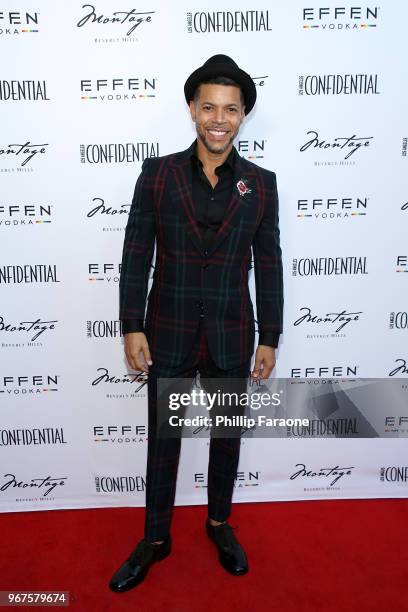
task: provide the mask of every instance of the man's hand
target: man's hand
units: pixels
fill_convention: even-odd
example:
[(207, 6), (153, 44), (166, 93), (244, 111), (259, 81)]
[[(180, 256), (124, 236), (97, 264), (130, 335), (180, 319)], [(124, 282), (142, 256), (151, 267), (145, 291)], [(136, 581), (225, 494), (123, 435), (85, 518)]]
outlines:
[(255, 364), (253, 370), (251, 374), (253, 378), (260, 379), (264, 379), (268, 378), (275, 366), (276, 361), (275, 352), (275, 348), (265, 345), (259, 345), (256, 351), (255, 360)]
[[(143, 371), (148, 373), (148, 369), (147, 365), (152, 365), (152, 361), (146, 336), (143, 332), (131, 332), (124, 335), (125, 350), (125, 355), (130, 366), (135, 370)], [(141, 361), (141, 353), (143, 354), (145, 362)]]

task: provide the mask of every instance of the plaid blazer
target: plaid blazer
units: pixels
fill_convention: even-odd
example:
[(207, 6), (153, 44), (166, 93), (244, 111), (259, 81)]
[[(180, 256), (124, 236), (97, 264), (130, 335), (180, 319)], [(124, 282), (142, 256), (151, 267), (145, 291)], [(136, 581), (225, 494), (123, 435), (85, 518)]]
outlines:
[[(187, 149), (174, 154), (145, 160), (136, 184), (124, 238), (119, 289), (119, 319), (145, 319), (145, 331), (154, 365), (170, 367), (179, 365), (191, 350), (201, 310), (203, 307), (208, 342), (212, 358), (220, 369), (231, 369), (251, 359), (254, 349), (255, 327), (254, 313), (248, 285), (248, 274), (251, 267), (251, 245), (253, 251), (258, 330), (282, 333), (283, 307), (283, 280), (279, 225), (276, 174), (236, 155), (233, 191), (224, 219), (210, 247), (205, 252), (196, 220), (192, 192), (192, 173), (190, 157), (196, 142)], [(145, 313), (148, 283), (155, 243), (156, 253), (152, 286), (149, 294)], [(248, 190), (242, 195), (236, 185), (242, 179)]]

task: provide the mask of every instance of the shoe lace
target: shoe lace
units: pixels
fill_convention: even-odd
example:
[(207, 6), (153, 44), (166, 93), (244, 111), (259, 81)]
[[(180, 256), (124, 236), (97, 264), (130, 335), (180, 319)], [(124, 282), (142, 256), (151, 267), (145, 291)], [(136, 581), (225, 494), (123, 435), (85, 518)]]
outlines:
[(134, 564), (141, 564), (145, 563), (150, 562), (153, 556), (153, 545), (143, 538), (137, 545), (136, 547), (129, 557), (129, 561)]

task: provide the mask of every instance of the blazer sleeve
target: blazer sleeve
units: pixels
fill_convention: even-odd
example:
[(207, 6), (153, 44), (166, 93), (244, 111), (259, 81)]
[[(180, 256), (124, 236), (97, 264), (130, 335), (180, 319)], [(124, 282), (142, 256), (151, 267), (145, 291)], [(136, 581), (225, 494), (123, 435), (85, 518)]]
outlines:
[(137, 179), (124, 237), (120, 278), (119, 285), (119, 319), (128, 321), (137, 319), (144, 320), (149, 275), (156, 237), (153, 189), (155, 176), (151, 174), (148, 157), (143, 163), (141, 173)]
[(267, 345), (278, 346), (278, 340), (283, 328), (283, 281), (282, 254), (280, 244), (279, 215), (279, 203), (277, 187), (276, 174), (269, 171), (265, 181), (265, 204), (264, 213), (253, 240), (254, 270), (256, 294), (257, 315), (259, 338), (259, 345), (264, 337)]

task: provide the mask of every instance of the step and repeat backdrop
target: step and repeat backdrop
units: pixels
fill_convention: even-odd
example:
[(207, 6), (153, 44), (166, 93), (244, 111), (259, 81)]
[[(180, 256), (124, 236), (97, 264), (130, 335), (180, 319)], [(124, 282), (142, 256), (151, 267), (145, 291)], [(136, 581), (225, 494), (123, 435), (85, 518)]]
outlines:
[[(408, 384), (408, 200), (406, 27), (408, 8), (403, 0), (378, 3), (324, 2), (205, 2), (126, 1), (58, 2), (47, 0), (5, 1), (0, 12), (1, 73), (0, 202), (0, 511), (144, 505), (147, 434), (147, 375), (129, 370), (124, 355), (118, 308), (118, 285), (124, 233), (135, 183), (144, 159), (186, 149), (196, 137), (182, 89), (188, 75), (214, 53), (226, 53), (255, 79), (259, 99), (234, 144), (241, 155), (277, 173), (285, 289), (284, 331), (277, 354), (276, 377), (311, 380), (315, 386), (346, 378), (400, 379), (400, 398)], [(317, 406), (309, 427), (287, 428), (263, 439), (243, 436), (234, 502), (336, 498), (403, 497), (408, 496), (407, 407), (384, 394), (383, 402), (375, 407), (375, 417), (352, 401), (332, 401), (323, 411)], [(182, 445), (176, 504), (205, 504), (209, 439), (184, 439)], [(252, 269), (249, 286), (255, 307), (255, 287)]]

